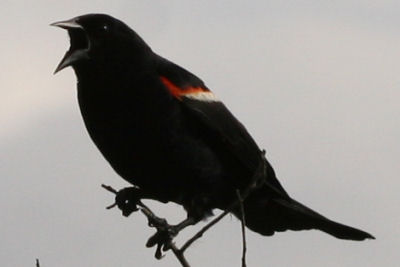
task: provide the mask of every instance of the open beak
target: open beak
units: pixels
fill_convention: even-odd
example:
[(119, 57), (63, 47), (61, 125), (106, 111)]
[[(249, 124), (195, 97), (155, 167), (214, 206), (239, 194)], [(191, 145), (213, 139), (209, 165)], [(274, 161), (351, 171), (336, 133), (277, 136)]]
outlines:
[(54, 73), (55, 74), (61, 70), (67, 67), (72, 65), (80, 60), (89, 59), (88, 53), (90, 48), (90, 42), (86, 33), (83, 27), (78, 23), (76, 18), (74, 18), (69, 20), (56, 22), (49, 25), (62, 28), (67, 30), (70, 37), (70, 47), (57, 67)]
[(50, 26), (54, 26), (59, 27), (65, 29), (83, 29), (81, 25), (77, 23), (75, 18), (70, 20), (55, 22), (50, 24)]

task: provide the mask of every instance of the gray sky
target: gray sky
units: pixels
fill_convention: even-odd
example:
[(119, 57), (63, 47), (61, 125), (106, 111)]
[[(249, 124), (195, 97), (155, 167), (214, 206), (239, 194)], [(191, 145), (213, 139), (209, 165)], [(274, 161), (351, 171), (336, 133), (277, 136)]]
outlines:
[[(2, 183), (0, 198), (0, 261), (2, 266), (34, 266), (34, 258), (40, 258), (43, 266), (178, 266), (175, 258), (169, 254), (159, 263), (153, 257), (154, 250), (143, 247), (147, 239), (153, 233), (140, 213), (124, 219), (117, 210), (107, 211), (103, 208), (112, 202), (113, 196), (99, 187), (102, 182), (118, 188), (127, 185), (111, 169), (89, 139), (80, 116), (76, 99), (76, 78), (70, 68), (55, 76), (51, 74), (69, 46), (67, 33), (47, 25), (52, 22), (91, 12), (108, 13), (124, 21), (139, 33), (157, 52), (190, 70), (202, 78), (246, 126), (267, 154), (285, 188), (293, 197), (330, 218), (368, 231), (377, 237), (376, 241), (354, 242), (338, 240), (318, 231), (286, 232), (267, 238), (248, 232), (248, 266), (396, 266), (400, 259), (398, 252), (400, 245), (399, 179), (400, 93), (400, 1), (235, 1), (102, 1), (4, 1), (0, 3), (1, 38), (0, 47), (0, 175)], [(187, 257), (193, 266), (239, 266), (241, 254), (240, 224), (235, 218), (227, 218), (187, 251)], [(175, 222), (186, 216), (180, 207), (150, 202), (157, 212)], [(178, 240), (179, 244), (197, 230), (199, 226), (184, 232)]]

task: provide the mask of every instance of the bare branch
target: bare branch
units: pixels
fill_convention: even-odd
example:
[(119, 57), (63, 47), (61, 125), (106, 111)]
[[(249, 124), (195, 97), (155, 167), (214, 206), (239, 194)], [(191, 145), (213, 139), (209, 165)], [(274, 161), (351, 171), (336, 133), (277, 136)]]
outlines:
[[(265, 176), (265, 164), (264, 157), (265, 151), (262, 151), (262, 156), (258, 167), (249, 186), (243, 190), (243, 194), (241, 196), (239, 190), (236, 191), (240, 194), (240, 198), (234, 202), (221, 214), (216, 218), (206, 225), (198, 232), (183, 245), (181, 249), (184, 252), (192, 243), (198, 239), (210, 228), (217, 223), (229, 213), (238, 205), (240, 205), (242, 209), (242, 217), (244, 217), (244, 211), (242, 203), (252, 190), (253, 190), (259, 186), (261, 180), (263, 180)], [(244, 227), (245, 221), (242, 220), (243, 227)]]
[(108, 191), (112, 193), (116, 194), (119, 192), (116, 190), (112, 187), (108, 185), (102, 184), (101, 186)]
[(176, 244), (171, 244), (171, 249), (176, 257), (179, 261), (183, 267), (190, 267), (190, 266), (185, 257), (184, 258), (184, 253), (179, 249), (174, 245)]
[(241, 221), (242, 239), (242, 244), (243, 242), (242, 249), (242, 267), (246, 267), (246, 252), (247, 250), (246, 241), (245, 226), (246, 222), (244, 209), (243, 202), (244, 201), (241, 195), (239, 190), (236, 190), (237, 195), (239, 202), (241, 214)]
[(229, 209), (225, 211), (216, 218), (206, 225), (191, 238), (184, 244), (180, 250), (183, 252), (194, 242), (201, 237), (202, 237), (203, 234), (214, 225), (220, 221), (222, 219), (228, 214), (230, 213), (231, 209)]
[[(197, 240), (202, 237), (205, 232), (225, 217), (229, 213), (239, 205), (241, 216), (242, 241), (243, 243), (242, 258), (242, 267), (246, 267), (246, 254), (247, 248), (246, 243), (245, 226), (246, 222), (245, 217), (244, 207), (243, 203), (249, 194), (265, 182), (266, 162), (264, 156), (266, 152), (262, 150), (259, 164), (253, 176), (252, 180), (246, 188), (240, 192), (240, 190), (236, 190), (237, 199), (222, 213), (206, 225), (191, 238), (185, 242), (183, 246), (180, 249), (171, 241), (175, 235), (171, 236), (166, 230), (170, 229), (171, 227), (166, 220), (157, 216), (144, 204), (140, 200), (136, 199), (136, 204), (147, 218), (149, 223), (149, 226), (157, 229), (156, 234), (149, 238), (146, 246), (151, 247), (157, 245), (155, 256), (158, 260), (163, 257), (162, 252), (171, 249), (178, 260), (183, 267), (191, 267), (184, 256), (184, 252)], [(118, 195), (119, 192), (110, 186), (102, 184), (102, 187), (113, 194)], [(115, 203), (106, 208), (109, 209), (117, 206), (122, 210), (124, 215), (128, 216), (132, 211), (125, 215), (123, 208)], [(161, 233), (165, 235), (166, 231), (169, 236), (165, 237), (161, 237)], [(133, 211), (137, 210), (136, 207)]]
[[(158, 217), (152, 212), (150, 208), (140, 201), (138, 201), (138, 205), (143, 214), (147, 217), (150, 226), (155, 227), (157, 231), (161, 231), (164, 229), (160, 229), (169, 226), (166, 220)], [(174, 243), (170, 242), (167, 247), (172, 250), (175, 256), (178, 260), (181, 263), (182, 267), (190, 267), (190, 265), (184, 256), (184, 254), (182, 250), (178, 249)], [(159, 244), (156, 250), (156, 255), (155, 255), (157, 259), (161, 259), (162, 258), (162, 254), (161, 250), (163, 249), (166, 250), (168, 248), (162, 248)], [(116, 194), (119, 192), (110, 186), (102, 184), (102, 187), (108, 191), (113, 193)], [(107, 209), (117, 206), (117, 204), (115, 203), (107, 207)], [(148, 242), (149, 243), (150, 239)]]

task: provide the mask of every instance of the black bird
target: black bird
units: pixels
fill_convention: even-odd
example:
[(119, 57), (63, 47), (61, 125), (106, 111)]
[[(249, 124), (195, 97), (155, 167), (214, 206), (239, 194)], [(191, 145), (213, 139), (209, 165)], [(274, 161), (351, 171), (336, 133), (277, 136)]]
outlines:
[[(193, 224), (206, 217), (216, 208), (224, 210), (236, 199), (236, 189), (243, 190), (250, 184), (261, 161), (265, 167), (263, 182), (245, 199), (244, 206), (247, 228), (263, 235), (273, 235), (276, 231), (317, 229), (341, 239), (362, 240), (374, 237), (368, 233), (330, 220), (291, 198), (277, 179), (273, 168), (262, 156), (262, 152), (245, 128), (215, 96), (198, 77), (183, 68), (153, 52), (137, 33), (122, 22), (108, 15), (100, 14), (90, 14), (51, 24), (68, 30), (70, 38), (70, 47), (55, 72), (72, 65), (77, 77), (78, 99), (83, 118), (90, 136), (98, 148), (116, 172), (128, 182), (139, 187), (143, 195), (164, 202), (172, 201), (183, 206), (189, 215), (184, 224)], [(241, 215), (238, 209), (232, 211), (239, 219)]]

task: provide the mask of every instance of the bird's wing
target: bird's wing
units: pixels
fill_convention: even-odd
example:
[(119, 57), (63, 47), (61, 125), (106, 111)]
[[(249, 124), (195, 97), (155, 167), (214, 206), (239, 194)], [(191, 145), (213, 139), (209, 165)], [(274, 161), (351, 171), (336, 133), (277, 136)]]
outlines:
[[(168, 91), (177, 99), (181, 102), (191, 120), (200, 125), (204, 131), (209, 133), (210, 142), (215, 144), (217, 142), (219, 147), (221, 147), (233, 155), (251, 172), (255, 172), (262, 158), (260, 149), (245, 128), (232, 114), (221, 101), (219, 101), (211, 91), (204, 85), (202, 81), (192, 74), (179, 67), (179, 75), (168, 75), (171, 73), (165, 72), (160, 74), (160, 79)], [(267, 184), (283, 196), (288, 196), (278, 180), (271, 165), (266, 161)]]

